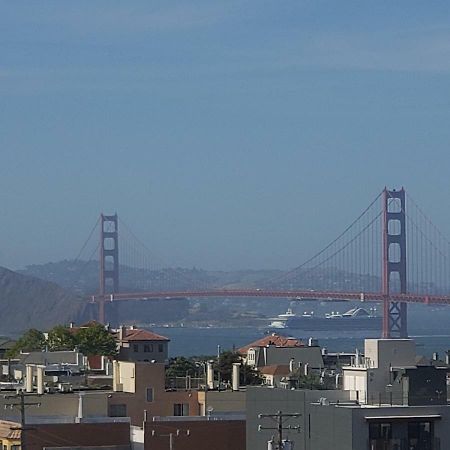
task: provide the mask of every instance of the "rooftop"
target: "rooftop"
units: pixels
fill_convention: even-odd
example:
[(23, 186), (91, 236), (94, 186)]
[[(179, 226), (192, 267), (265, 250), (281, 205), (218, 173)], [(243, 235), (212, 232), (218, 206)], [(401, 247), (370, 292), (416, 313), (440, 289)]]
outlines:
[(21, 428), (20, 430), (21, 425), (19, 423), (10, 421), (2, 420), (0, 420), (0, 438), (7, 439), (17, 439), (17, 440), (21, 438)]
[(266, 347), (270, 345), (273, 345), (277, 347), (304, 347), (304, 344), (299, 340), (295, 338), (283, 336), (273, 333), (270, 335), (266, 336), (239, 349), (237, 352), (245, 356), (250, 348), (261, 347)]
[(170, 339), (158, 334), (151, 331), (140, 329), (125, 329), (125, 337), (121, 340), (126, 342), (133, 341), (170, 341)]
[(286, 376), (290, 374), (290, 369), (288, 365), (267, 365), (269, 366), (265, 366), (260, 369), (260, 372), (265, 375), (277, 375)]

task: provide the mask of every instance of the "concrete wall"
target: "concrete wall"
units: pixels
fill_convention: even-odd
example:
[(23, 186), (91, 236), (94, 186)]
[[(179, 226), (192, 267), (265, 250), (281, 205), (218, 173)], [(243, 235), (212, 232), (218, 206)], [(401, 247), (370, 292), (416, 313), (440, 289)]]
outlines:
[(311, 450), (326, 450), (330, 449), (337, 450), (348, 450), (352, 449), (363, 450), (368, 446), (360, 447), (352, 447), (352, 436), (353, 432), (352, 409), (342, 408), (339, 409), (339, 414), (335, 413), (337, 408), (332, 406), (310, 405), (310, 411), (308, 417), (309, 425), (305, 430), (305, 436), (308, 442), (307, 448)]
[(415, 365), (416, 349), (415, 342), (410, 339), (365, 339), (365, 349), (364, 356), (372, 361), (375, 368), (387, 369), (391, 366), (395, 366), (399, 367), (406, 366), (411, 366)]
[[(78, 393), (71, 393), (61, 394), (45, 394), (41, 396), (35, 395), (27, 395), (26, 400), (27, 403), (40, 403), (40, 406), (32, 406), (28, 407), (26, 412), (28, 421), (33, 424), (33, 418), (57, 417), (61, 420), (73, 420), (78, 415), (79, 399)], [(86, 391), (83, 396), (83, 417), (108, 417), (108, 395), (111, 393), (107, 391)], [(19, 403), (19, 398), (11, 399), (5, 399), (4, 396), (0, 396), (0, 419), (20, 421), (20, 413), (18, 408), (5, 408), (5, 404), (15, 403)], [(12, 393), (3, 392), (7, 394), (11, 395)]]
[(200, 415), (207, 415), (208, 407), (212, 408), (212, 416), (215, 413), (245, 413), (246, 409), (246, 391), (198, 391), (198, 401), (200, 405)]
[(258, 425), (267, 426), (273, 426), (276, 424), (269, 419), (259, 419), (257, 414), (273, 414), (280, 410), (284, 413), (301, 413), (300, 417), (286, 420), (285, 425), (300, 425), (301, 429), (300, 433), (294, 431), (286, 432), (286, 436), (295, 442), (295, 450), (319, 450), (311, 445), (309, 440), (310, 414), (310, 407), (312, 402), (318, 401), (321, 397), (326, 398), (330, 401), (344, 401), (349, 399), (349, 392), (334, 390), (330, 391), (324, 390), (291, 390), (275, 388), (259, 387), (247, 387), (247, 449), (255, 450), (267, 448), (267, 441), (277, 432), (268, 430), (258, 431)]

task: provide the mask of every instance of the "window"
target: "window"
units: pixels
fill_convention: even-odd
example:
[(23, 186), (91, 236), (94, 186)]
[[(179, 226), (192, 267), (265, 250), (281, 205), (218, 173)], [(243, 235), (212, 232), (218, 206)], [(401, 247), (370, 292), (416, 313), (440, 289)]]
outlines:
[(18, 450), (22, 447), (21, 446), (17, 444), (13, 444), (12, 446), (11, 444), (11, 450)]
[(164, 348), (163, 344), (158, 344), (158, 352), (161, 352), (159, 353), (163, 352)]
[(144, 344), (144, 352), (153, 352), (153, 345), (151, 344)]
[(409, 445), (413, 448), (417, 448), (432, 449), (431, 444), (433, 440), (434, 435), (433, 424), (432, 422), (408, 422), (408, 433)]
[(137, 344), (133, 344), (133, 350), (135, 353), (139, 352), (139, 345)]
[(369, 428), (369, 437), (371, 440), (374, 439), (392, 439), (392, 424), (390, 423), (370, 423)]
[(126, 404), (112, 404), (110, 405), (109, 406), (109, 416), (112, 417), (127, 417), (127, 409)]
[(173, 415), (176, 416), (188, 416), (189, 414), (189, 404), (185, 403), (175, 403), (173, 406)]
[(153, 402), (153, 388), (149, 387), (146, 390), (146, 401), (149, 402)]

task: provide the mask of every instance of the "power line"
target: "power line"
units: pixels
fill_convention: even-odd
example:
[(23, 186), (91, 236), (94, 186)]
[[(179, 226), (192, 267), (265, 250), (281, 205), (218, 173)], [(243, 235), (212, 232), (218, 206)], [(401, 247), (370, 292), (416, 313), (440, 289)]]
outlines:
[(276, 427), (265, 427), (261, 425), (258, 426), (258, 431), (267, 430), (272, 430), (277, 431), (278, 438), (277, 441), (277, 450), (282, 450), (286, 449), (285, 444), (286, 443), (283, 439), (283, 430), (295, 430), (300, 433), (300, 425), (292, 425), (284, 426), (286, 419), (292, 418), (296, 418), (301, 417), (301, 413), (282, 413), (282, 411), (279, 411), (275, 414), (259, 414), (258, 417), (260, 419), (267, 418), (271, 419), (276, 422)]

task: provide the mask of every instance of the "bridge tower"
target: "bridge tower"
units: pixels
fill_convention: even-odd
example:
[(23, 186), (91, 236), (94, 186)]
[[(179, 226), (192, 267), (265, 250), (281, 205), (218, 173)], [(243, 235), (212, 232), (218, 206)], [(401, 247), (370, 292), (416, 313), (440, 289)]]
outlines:
[(109, 294), (113, 294), (119, 292), (119, 264), (118, 241), (118, 218), (117, 214), (113, 215), (107, 215), (101, 214), (100, 219), (100, 253), (99, 258), (100, 266), (99, 275), (100, 273), (99, 300), (99, 309), (98, 318), (101, 323), (105, 323), (105, 297)]
[(405, 191), (403, 188), (398, 191), (385, 188), (383, 192), (383, 221), (382, 230), (383, 236), (382, 243), (383, 247), (382, 256), (382, 292), (384, 296), (383, 313), (383, 323), (382, 338), (404, 338), (408, 337), (407, 326), (407, 303), (390, 301), (389, 296), (393, 288), (393, 279), (396, 278), (395, 282), (400, 294), (407, 294), (406, 246), (406, 213)]

